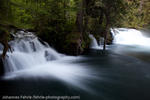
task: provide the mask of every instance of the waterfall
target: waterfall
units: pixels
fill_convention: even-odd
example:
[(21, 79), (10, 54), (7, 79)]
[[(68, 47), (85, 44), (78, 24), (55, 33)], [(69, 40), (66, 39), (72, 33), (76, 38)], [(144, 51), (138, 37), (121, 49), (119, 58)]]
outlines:
[(117, 44), (128, 45), (137, 46), (141, 46), (150, 47), (150, 38), (147, 37), (143, 35), (143, 33), (141, 31), (134, 29), (118, 28), (114, 28), (116, 29), (111, 29), (112, 34), (114, 37), (114, 42), (113, 40), (114, 44)]
[(10, 42), (10, 44), (13, 50), (13, 53), (8, 53), (8, 58), (7, 56), (4, 64), (5, 66), (5, 71), (6, 73), (11, 72), (17, 71), (23, 69), (30, 68), (30, 67), (38, 65), (46, 62), (51, 60), (55, 60), (60, 58), (60, 54), (55, 51), (55, 50), (48, 46), (42, 44), (39, 40), (33, 33), (29, 32), (20, 31), (15, 34), (14, 33), (15, 40)]
[[(90, 48), (95, 49), (103, 49), (103, 43), (104, 39), (102, 38), (101, 37), (98, 45), (96, 38), (91, 34), (89, 34), (89, 37), (91, 40)], [(99, 46), (99, 44), (100, 44), (100, 45)]]
[[(12, 45), (11, 46), (13, 50), (13, 53), (8, 52), (5, 60), (4, 61), (4, 66), (5, 72), (4, 79), (8, 79), (25, 78), (40, 78), (49, 79), (53, 78), (64, 82), (85, 90), (89, 91), (89, 88), (87, 88), (86, 84), (84, 84), (87, 79), (94, 79), (92, 74), (92, 70), (86, 66), (82, 66), (78, 64), (72, 64), (71, 62), (75, 60), (80, 60), (84, 58), (80, 57), (67, 56), (59, 53), (52, 48), (45, 42), (41, 42), (38, 37), (33, 34), (35, 33), (20, 31), (15, 34), (12, 35), (16, 38), (8, 44)], [(0, 46), (0, 50), (2, 53), (2, 46)]]

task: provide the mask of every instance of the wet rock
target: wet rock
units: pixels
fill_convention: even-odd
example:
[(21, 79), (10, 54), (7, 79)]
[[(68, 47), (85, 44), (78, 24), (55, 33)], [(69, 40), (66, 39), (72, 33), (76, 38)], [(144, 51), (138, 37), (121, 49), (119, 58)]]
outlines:
[(45, 51), (45, 57), (47, 61), (50, 61), (58, 59), (57, 58), (49, 52), (47, 51)]

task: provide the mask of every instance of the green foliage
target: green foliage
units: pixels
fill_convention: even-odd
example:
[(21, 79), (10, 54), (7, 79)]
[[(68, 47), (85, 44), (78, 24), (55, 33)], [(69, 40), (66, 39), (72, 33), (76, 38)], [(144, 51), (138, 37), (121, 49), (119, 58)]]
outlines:
[(2, 24), (6, 24), (11, 23), (13, 18), (12, 15), (12, 11), (11, 7), (10, 0), (0, 0), (0, 23)]
[(150, 23), (150, 8), (149, 4), (150, 6), (150, 1), (148, 0), (136, 0), (132, 1), (128, 1), (128, 13), (124, 15), (124, 19), (122, 20), (125, 20), (121, 22), (123, 22), (123, 27), (132, 27), (140, 29), (143, 28), (147, 27)]
[[(88, 48), (90, 41), (89, 37), (88, 39), (88, 34), (90, 33), (94, 34), (97, 38), (102, 37), (104, 37), (104, 35), (110, 27), (132, 27), (137, 28), (150, 27), (150, 1), (148, 0), (0, 0), (0, 24), (9, 25), (13, 25), (19, 28), (28, 29), (33, 29), (37, 31), (37, 35), (41, 38), (46, 41), (51, 45), (55, 47), (57, 50), (62, 51), (67, 48), (71, 48), (69, 46), (75, 43), (78, 44), (79, 39), (81, 39), (81, 45), (82, 49), (87, 48)], [(80, 23), (78, 23), (83, 25), (77, 25), (77, 21), (78, 14), (80, 14)], [(82, 31), (78, 32), (78, 26), (82, 26)]]

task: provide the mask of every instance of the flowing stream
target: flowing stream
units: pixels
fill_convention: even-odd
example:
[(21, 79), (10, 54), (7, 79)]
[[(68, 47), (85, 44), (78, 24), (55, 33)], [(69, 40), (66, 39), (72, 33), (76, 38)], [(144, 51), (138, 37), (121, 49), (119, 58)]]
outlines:
[(91, 77), (95, 78), (94, 77), (90, 71), (89, 68), (80, 65), (74, 64), (69, 63), (74, 60), (78, 60), (82, 58), (80, 57), (67, 56), (59, 53), (51, 47), (45, 42), (42, 41), (35, 36), (34, 33), (29, 32), (19, 31), (18, 33), (14, 34), (15, 40), (11, 41), (10, 44), (13, 50), (13, 54), (9, 52), (4, 62), (5, 72), (4, 80), (5, 79), (11, 79), (35, 77), (50, 78), (55, 78), (58, 80), (65, 82), (74, 86), (88, 91), (89, 90), (86, 86), (86, 85), (81, 84), (83, 83), (85, 79), (91, 79)]
[(150, 62), (150, 40), (149, 33), (148, 33), (134, 29), (118, 28), (119, 29), (115, 28), (117, 29), (112, 29), (111, 31), (114, 37), (114, 45), (110, 48), (114, 48), (112, 50), (116, 53), (122, 54), (125, 55), (133, 56), (137, 58), (145, 61)]
[(40, 96), (77, 96), (81, 97), (75, 100), (140, 100), (150, 100), (150, 63), (150, 38), (145, 36), (142, 32), (134, 29), (117, 28), (115, 29), (111, 29), (112, 34), (114, 38), (113, 45), (107, 46), (107, 51), (105, 52), (103, 51), (101, 46), (99, 46), (96, 40), (93, 35), (88, 35), (91, 39), (91, 50), (86, 54), (77, 57), (64, 55), (59, 53), (45, 42), (42, 41), (33, 34), (35, 33), (20, 31), (18, 33), (14, 34), (15, 40), (10, 42), (10, 44), (13, 48), (13, 53), (8, 52), (5, 62), (5, 74), (0, 80), (0, 95), (3, 96), (19, 96), (17, 95), (31, 96), (35, 95)]
[(114, 36), (114, 43), (117, 44), (127, 45), (136, 46), (141, 46), (150, 47), (150, 43), (149, 45), (150, 41), (150, 38), (143, 35), (145, 34), (143, 33), (142, 32), (135, 29), (130, 29), (120, 28), (118, 29), (113, 29), (112, 32)]

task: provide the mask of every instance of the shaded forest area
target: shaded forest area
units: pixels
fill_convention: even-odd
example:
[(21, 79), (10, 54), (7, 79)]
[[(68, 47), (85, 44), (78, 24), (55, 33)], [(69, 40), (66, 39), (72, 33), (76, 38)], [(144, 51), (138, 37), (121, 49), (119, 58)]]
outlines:
[(110, 33), (110, 28), (122, 27), (126, 27), (139, 29), (144, 28), (150, 28), (150, 0), (0, 0), (0, 41), (4, 47), (4, 51), (2, 55), (3, 57), (6, 55), (6, 51), (12, 48), (7, 44), (11, 39), (10, 32), (12, 29), (16, 31), (19, 30), (24, 29), (28, 31), (34, 31), (38, 37), (47, 42), (58, 51), (62, 53), (74, 55), (78, 55), (88, 49), (90, 43), (89, 34), (93, 34), (99, 42), (99, 38), (102, 37), (104, 38), (104, 51), (105, 49), (105, 44), (111, 44), (112, 40), (112, 37)]

